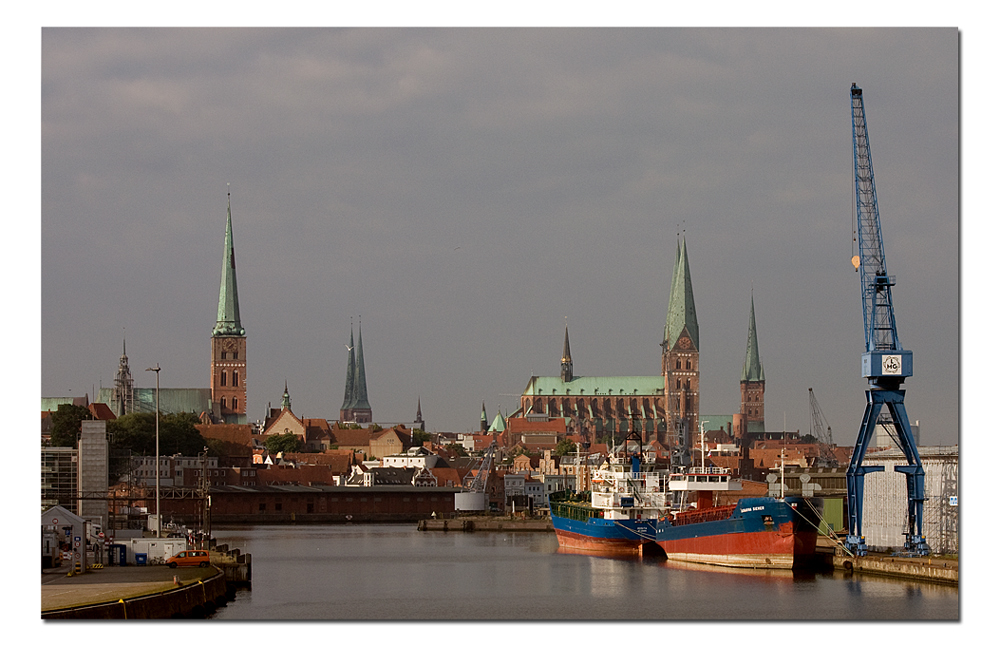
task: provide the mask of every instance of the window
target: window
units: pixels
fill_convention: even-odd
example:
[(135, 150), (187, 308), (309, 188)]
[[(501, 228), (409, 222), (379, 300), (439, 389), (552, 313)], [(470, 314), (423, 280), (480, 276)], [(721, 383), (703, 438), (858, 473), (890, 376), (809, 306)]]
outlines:
[(275, 504), (275, 511), (281, 511), (282, 509), (282, 503), (278, 502), (276, 503)]
[(238, 387), (239, 385), (239, 375), (238, 371), (234, 370), (233, 372), (232, 383), (233, 387)]
[(238, 360), (238, 352), (233, 352), (232, 355), (233, 353), (232, 359), (236, 360), (237, 358)]
[(692, 365), (690, 360), (689, 358), (686, 362), (686, 369), (690, 370), (692, 367)]
[(220, 385), (222, 386), (226, 386), (227, 384), (227, 373), (223, 370), (220, 375)]
[(258, 511), (266, 511), (266, 503), (259, 503)]
[(238, 400), (235, 396), (232, 400), (232, 408), (234, 411), (238, 411)]

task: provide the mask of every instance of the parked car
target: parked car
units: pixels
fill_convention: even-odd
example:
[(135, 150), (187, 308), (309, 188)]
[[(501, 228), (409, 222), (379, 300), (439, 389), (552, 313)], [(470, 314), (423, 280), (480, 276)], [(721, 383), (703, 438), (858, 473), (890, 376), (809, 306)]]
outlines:
[(207, 567), (210, 563), (210, 559), (208, 551), (202, 550), (184, 550), (167, 559), (166, 564), (171, 568), (188, 566)]

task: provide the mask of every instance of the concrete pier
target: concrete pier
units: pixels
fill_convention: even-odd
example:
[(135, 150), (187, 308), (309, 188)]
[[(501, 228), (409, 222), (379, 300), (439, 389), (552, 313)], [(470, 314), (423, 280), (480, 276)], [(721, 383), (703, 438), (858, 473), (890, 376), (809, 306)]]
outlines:
[(834, 567), (852, 573), (864, 575), (872, 574), (953, 585), (959, 585), (959, 567), (958, 560), (926, 558), (912, 558), (872, 555), (863, 557), (837, 556), (834, 561)]
[(542, 518), (526, 519), (503, 517), (476, 516), (445, 519), (425, 519), (418, 521), (417, 527), (418, 531), (436, 531), (493, 532), (539, 532), (552, 531), (552, 524), (550, 518)]
[(41, 619), (163, 619), (207, 616), (234, 597), (235, 589), (249, 587), (252, 579), (251, 555), (219, 545), (210, 550), (211, 567), (172, 568), (162, 565), (101, 567), (72, 576), (68, 565), (42, 571)]

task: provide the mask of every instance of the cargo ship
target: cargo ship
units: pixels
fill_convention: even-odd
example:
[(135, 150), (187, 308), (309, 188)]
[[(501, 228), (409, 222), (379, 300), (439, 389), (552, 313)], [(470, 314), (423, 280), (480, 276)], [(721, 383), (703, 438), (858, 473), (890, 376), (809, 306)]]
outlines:
[(668, 510), (671, 497), (667, 487), (669, 472), (657, 469), (654, 458), (643, 458), (637, 451), (629, 455), (612, 456), (592, 475), (590, 492), (553, 494), (549, 499), (552, 524), (561, 548), (605, 554), (640, 555), (644, 546), (655, 546), (657, 519)]
[(712, 500), (716, 491), (737, 491), (742, 488), (731, 476), (726, 468), (692, 468), (684, 472), (671, 474), (668, 486), (669, 491), (695, 493), (697, 498), (692, 510), (668, 513), (658, 518), (655, 543), (662, 548), (669, 560), (736, 567), (790, 569), (809, 565), (813, 562), (821, 510), (817, 508), (822, 500), (800, 497), (771, 498), (765, 497), (740, 499), (734, 504), (714, 506)]

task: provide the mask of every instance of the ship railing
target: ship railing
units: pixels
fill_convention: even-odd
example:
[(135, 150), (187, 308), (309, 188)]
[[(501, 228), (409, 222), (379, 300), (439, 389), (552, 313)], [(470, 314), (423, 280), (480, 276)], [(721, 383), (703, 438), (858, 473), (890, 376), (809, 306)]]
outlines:
[(676, 526), (728, 519), (736, 508), (738, 504), (732, 504), (708, 509), (679, 512), (670, 519), (671, 524)]
[(729, 468), (719, 467), (688, 467), (685, 471), (673, 474), (671, 474), (671, 477), (677, 476), (682, 477), (688, 474), (697, 475), (727, 475), (731, 474), (731, 470)]

